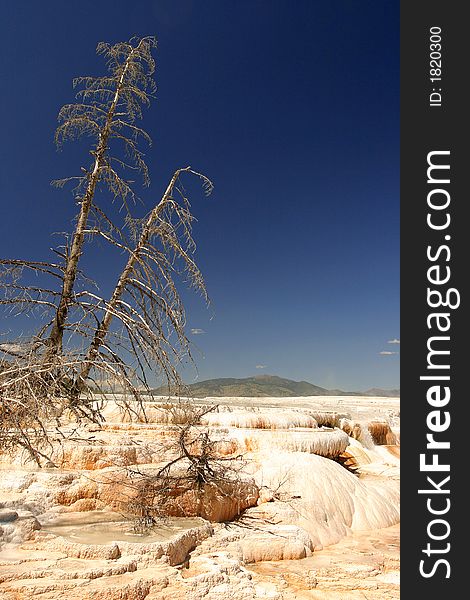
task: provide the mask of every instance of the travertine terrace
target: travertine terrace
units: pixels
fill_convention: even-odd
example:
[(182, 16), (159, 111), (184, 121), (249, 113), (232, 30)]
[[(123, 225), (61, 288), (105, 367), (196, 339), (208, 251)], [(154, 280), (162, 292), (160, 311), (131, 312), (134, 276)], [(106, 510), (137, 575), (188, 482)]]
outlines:
[(0, 494), (0, 597), (10, 600), (94, 599), (98, 600), (259, 599), (386, 599), (399, 597), (398, 567), (399, 477), (399, 398), (305, 397), (300, 398), (225, 398), (197, 400), (198, 405), (218, 404), (219, 408), (203, 416), (199, 429), (208, 433), (221, 457), (236, 458), (236, 481), (231, 474), (221, 489), (207, 484), (198, 492), (186, 489), (174, 494), (156, 526), (144, 531), (138, 530), (126, 511), (136, 494), (131, 480), (138, 474), (155, 474), (172, 456), (172, 444), (180, 428), (175, 417), (169, 417), (167, 399), (155, 399), (147, 405), (147, 423), (141, 414), (123, 415), (113, 400), (106, 405), (104, 426), (70, 426), (62, 442), (56, 444), (41, 470), (20, 455), (2, 456)]

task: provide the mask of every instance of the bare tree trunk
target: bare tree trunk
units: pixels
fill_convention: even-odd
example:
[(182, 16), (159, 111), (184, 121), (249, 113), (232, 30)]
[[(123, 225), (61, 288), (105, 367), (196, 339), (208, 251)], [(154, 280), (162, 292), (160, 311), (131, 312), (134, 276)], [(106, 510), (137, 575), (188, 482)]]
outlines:
[(81, 392), (92, 368), (100, 347), (103, 343), (109, 330), (113, 318), (113, 314), (124, 291), (129, 278), (131, 276), (134, 267), (151, 236), (153, 224), (164, 208), (172, 193), (173, 188), (181, 173), (187, 171), (191, 171), (190, 166), (176, 171), (175, 171), (160, 202), (155, 207), (150, 214), (144, 226), (138, 242), (128, 259), (126, 265), (119, 278), (112, 295), (107, 305), (104, 316), (99, 325), (85, 357), (76, 386), (77, 393)]
[(78, 264), (82, 252), (88, 217), (94, 198), (96, 186), (100, 178), (100, 172), (108, 146), (108, 141), (111, 130), (112, 121), (118, 104), (126, 73), (137, 47), (130, 52), (127, 58), (117, 85), (115, 96), (109, 109), (105, 123), (99, 135), (99, 142), (94, 152), (95, 160), (86, 191), (81, 201), (81, 207), (70, 250), (65, 267), (61, 295), (55, 317), (47, 343), (48, 347), (45, 359), (46, 363), (52, 361), (56, 355), (61, 353), (63, 336), (65, 326), (72, 294), (77, 274)]

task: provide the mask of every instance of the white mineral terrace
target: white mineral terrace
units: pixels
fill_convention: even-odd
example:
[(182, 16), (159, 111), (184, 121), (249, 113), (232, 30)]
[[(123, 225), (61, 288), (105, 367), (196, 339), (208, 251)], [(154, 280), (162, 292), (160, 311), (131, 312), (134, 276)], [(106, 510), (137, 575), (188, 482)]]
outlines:
[[(175, 447), (184, 419), (185, 404), (172, 406), (165, 397), (147, 404), (146, 418), (135, 408), (135, 415), (123, 414), (116, 402), (110, 399), (104, 409), (106, 420), (102, 426), (69, 427), (63, 432), (71, 437), (54, 446), (42, 470), (27, 461), (25, 455), (0, 456), (0, 598), (7, 600), (184, 600), (327, 599), (342, 600), (399, 598), (399, 398), (337, 397), (196, 399), (199, 406), (220, 405), (205, 415), (195, 431), (208, 434), (216, 456), (229, 468), (220, 483), (206, 482), (197, 489), (180, 486), (172, 490), (151, 527), (141, 527), (130, 509), (138, 501), (135, 482), (144, 476), (152, 477), (175, 456)], [(175, 469), (183, 477), (190, 463), (181, 460)]]

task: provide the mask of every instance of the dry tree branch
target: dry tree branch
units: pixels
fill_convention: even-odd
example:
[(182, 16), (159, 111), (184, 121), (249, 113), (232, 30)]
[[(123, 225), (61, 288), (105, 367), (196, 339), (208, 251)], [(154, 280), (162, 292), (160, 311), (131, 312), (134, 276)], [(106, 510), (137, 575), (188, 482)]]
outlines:
[[(60, 300), (57, 307), (56, 316), (47, 341), (48, 350), (44, 357), (47, 363), (62, 351), (62, 340), (78, 269), (78, 263), (82, 253), (89, 214), (92, 206), (98, 182), (103, 179), (107, 161), (109, 141), (115, 127), (122, 127), (123, 123), (133, 124), (134, 119), (141, 115), (140, 103), (149, 104), (148, 88), (154, 89), (152, 77), (155, 65), (150, 51), (155, 45), (155, 39), (147, 37), (137, 41), (136, 46), (121, 43), (113, 46), (99, 44), (97, 50), (108, 58), (111, 76), (95, 78), (86, 77), (75, 80), (74, 85), (84, 84), (84, 88), (79, 93), (84, 102), (64, 106), (59, 113), (60, 124), (56, 132), (56, 143), (60, 146), (64, 140), (92, 134), (97, 137), (97, 144), (91, 153), (94, 157), (93, 167), (82, 177), (82, 183), (86, 187), (83, 195), (79, 200), (80, 209), (70, 248), (65, 266)], [(140, 153), (135, 147), (132, 156), (138, 168), (144, 171), (144, 178), (147, 183), (147, 170)], [(115, 173), (111, 186), (115, 196), (123, 193), (128, 194), (127, 187), (122, 193), (120, 177)], [(93, 96), (97, 90), (104, 102), (96, 102)], [(114, 123), (115, 114), (118, 110), (127, 120), (120, 118)], [(134, 147), (134, 142), (128, 141)]]
[[(128, 203), (137, 198), (130, 182), (122, 176), (120, 170), (140, 171), (145, 185), (149, 185), (148, 170), (138, 144), (140, 140), (151, 141), (147, 133), (134, 122), (142, 116), (142, 106), (148, 105), (155, 91), (153, 49), (156, 40), (150, 37), (112, 45), (98, 44), (97, 53), (106, 56), (109, 72), (105, 77), (80, 77), (73, 82), (78, 87), (76, 103), (66, 105), (60, 110), (55, 138), (59, 147), (65, 140), (91, 135), (96, 141), (91, 151), (93, 162), (79, 177), (70, 177), (54, 182), (59, 188), (72, 181), (76, 183), (74, 191), (79, 208), (73, 233), (60, 250), (54, 250), (63, 263), (0, 259), (0, 308), (40, 316), (38, 330), (30, 340), (0, 344), (0, 449), (27, 448), (37, 463), (61, 426), (71, 420), (87, 419), (99, 424), (103, 420), (101, 399), (109, 397), (110, 387), (126, 392), (124, 398), (116, 397), (126, 411), (133, 411), (129, 397), (141, 405), (143, 393), (150, 393), (149, 381), (156, 376), (164, 376), (169, 384), (181, 385), (177, 365), (184, 355), (192, 358), (185, 331), (185, 310), (177, 287), (181, 276), (208, 301), (203, 277), (192, 256), (195, 250), (191, 229), (193, 218), (181, 179), (184, 173), (199, 177), (207, 194), (213, 189), (208, 178), (188, 167), (175, 171), (160, 201), (143, 221), (131, 218)], [(78, 269), (86, 238), (99, 236), (128, 257), (111, 297), (107, 300), (93, 289), (94, 284)], [(126, 208), (124, 225), (120, 228), (97, 203), (96, 192), (102, 186)], [(53, 278), (48, 284), (32, 280), (39, 278)], [(114, 146), (121, 147), (120, 154), (114, 155)]]
[[(190, 173), (202, 179), (208, 194), (212, 189), (212, 183), (204, 176), (188, 167), (178, 170), (174, 173), (161, 200), (151, 212), (146, 221), (138, 241), (134, 248), (129, 250), (129, 257), (105, 309), (104, 315), (88, 349), (77, 381), (76, 392), (80, 393), (86, 384), (90, 371), (95, 365), (98, 352), (108, 334), (113, 318), (117, 317), (125, 326), (137, 360), (140, 353), (150, 366), (149, 357), (157, 357), (157, 363), (167, 373), (172, 373), (169, 382), (179, 383), (178, 374), (171, 369), (170, 364), (162, 350), (162, 344), (169, 342), (161, 320), (169, 320), (172, 330), (176, 335), (183, 351), (189, 352), (189, 345), (184, 330), (184, 309), (180, 300), (171, 271), (172, 267), (166, 254), (156, 250), (152, 242), (158, 241), (163, 248), (170, 248), (174, 256), (183, 259), (184, 268), (190, 275), (193, 286), (200, 290), (207, 300), (206, 289), (202, 275), (192, 259), (186, 246), (191, 250), (193, 246), (190, 231), (192, 216), (188, 209), (184, 209), (178, 205), (173, 196), (178, 181), (182, 173)], [(183, 226), (187, 244), (176, 235), (179, 224)], [(133, 304), (124, 301), (122, 296), (127, 292)], [(176, 227), (171, 224), (173, 213), (177, 216)], [(173, 347), (169, 348), (177, 356), (179, 352)]]

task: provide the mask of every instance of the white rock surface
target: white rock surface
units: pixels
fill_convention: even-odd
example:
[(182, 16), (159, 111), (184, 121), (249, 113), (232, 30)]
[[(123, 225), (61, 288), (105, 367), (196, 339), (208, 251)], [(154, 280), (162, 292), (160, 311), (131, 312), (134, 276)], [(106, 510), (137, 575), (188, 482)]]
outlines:
[[(60, 516), (78, 519), (100, 509), (104, 516), (121, 504), (129, 489), (126, 468), (132, 466), (144, 472), (154, 473), (171, 455), (170, 447), (178, 435), (177, 411), (170, 418), (155, 401), (149, 408), (150, 423), (123, 417), (116, 405), (110, 402), (105, 411), (108, 419), (103, 429), (82, 428), (83, 442), (66, 442), (54, 449), (51, 466), (43, 470), (22, 463), (22, 456), (0, 457), (0, 597), (9, 600), (183, 600), (252, 600), (263, 599), (283, 600), (325, 598), (337, 600), (363, 598), (362, 591), (372, 600), (399, 598), (397, 524), (398, 520), (399, 446), (376, 446), (368, 439), (365, 445), (338, 428), (342, 422), (361, 423), (363, 433), (370, 419), (382, 424), (385, 415), (393, 414), (393, 434), (397, 440), (399, 429), (397, 398), (314, 398), (224, 399), (225, 408), (205, 416), (212, 437), (219, 440), (217, 448), (223, 458), (243, 453), (245, 462), (237, 488), (227, 487), (222, 494), (208, 486), (204, 489), (205, 516), (216, 522), (231, 519), (242, 510), (242, 518), (230, 524), (205, 524), (184, 530), (164, 541), (138, 543), (119, 540), (90, 543), (78, 542), (40, 530), (40, 521), (46, 528)], [(334, 461), (345, 450), (359, 469), (359, 478)], [(196, 499), (186, 492), (178, 498), (178, 506), (190, 514)], [(386, 427), (376, 425), (376, 435), (392, 439)]]

